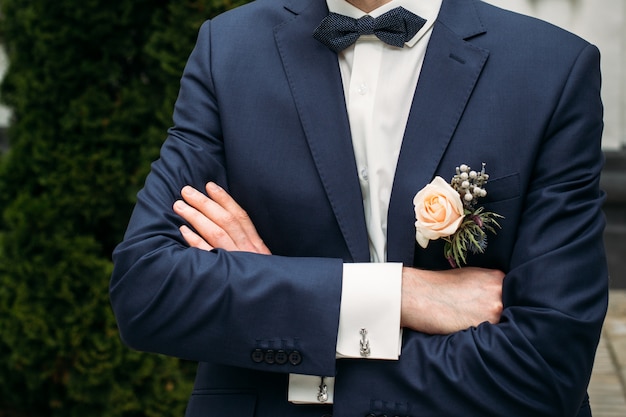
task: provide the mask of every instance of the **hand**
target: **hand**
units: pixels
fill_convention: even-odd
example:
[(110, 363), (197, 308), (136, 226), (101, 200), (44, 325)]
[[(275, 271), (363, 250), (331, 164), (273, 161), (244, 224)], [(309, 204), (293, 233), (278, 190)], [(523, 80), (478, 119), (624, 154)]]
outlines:
[(497, 270), (469, 267), (444, 271), (427, 271), (403, 267), (401, 313), (401, 326), (429, 334), (448, 334), (487, 322), (494, 324), (498, 323), (503, 308), (502, 299), (502, 288), (504, 273)]
[(174, 203), (173, 210), (194, 228), (195, 232), (185, 225), (180, 227), (180, 231), (183, 237), (190, 246), (208, 251), (217, 248), (229, 251), (244, 251), (262, 254), (270, 254), (269, 250), (262, 241), (248, 215), (226, 191), (213, 182), (209, 182), (206, 186), (207, 196), (190, 186), (185, 186), (181, 192), (184, 201), (179, 200)]

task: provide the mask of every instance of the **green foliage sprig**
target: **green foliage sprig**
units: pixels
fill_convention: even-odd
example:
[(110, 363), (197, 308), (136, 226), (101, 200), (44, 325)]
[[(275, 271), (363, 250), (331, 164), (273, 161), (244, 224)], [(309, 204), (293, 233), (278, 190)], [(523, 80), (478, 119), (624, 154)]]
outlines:
[(469, 166), (464, 164), (456, 168), (456, 173), (449, 184), (458, 192), (464, 207), (464, 217), (456, 232), (449, 237), (445, 237), (444, 255), (452, 267), (459, 267), (467, 262), (467, 253), (484, 253), (487, 247), (487, 232), (496, 233), (496, 228), (500, 229), (501, 227), (497, 220), (504, 217), (496, 213), (486, 211), (477, 205), (478, 199), (487, 195), (486, 186), (489, 176), (485, 171), (485, 165), (483, 162), (481, 171), (473, 171)]

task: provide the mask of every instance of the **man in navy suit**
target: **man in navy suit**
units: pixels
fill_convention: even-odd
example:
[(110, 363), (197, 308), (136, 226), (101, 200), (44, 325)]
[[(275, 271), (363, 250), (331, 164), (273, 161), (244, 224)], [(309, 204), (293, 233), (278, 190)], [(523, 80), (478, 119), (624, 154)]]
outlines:
[[(134, 348), (200, 361), (187, 416), (584, 416), (591, 416), (586, 390), (607, 304), (607, 273), (602, 237), (604, 222), (600, 189), (602, 116), (598, 50), (587, 42), (554, 26), (471, 0), (260, 0), (206, 21), (183, 75), (172, 128), (138, 198), (125, 238), (114, 253), (115, 268), (109, 290), (123, 340)], [(496, 234), (490, 234), (484, 253), (468, 253), (464, 267), (451, 270), (441, 238), (424, 247), (416, 242), (414, 196), (437, 176), (450, 180), (462, 163), (478, 168), (483, 162), (490, 177), (480, 207), (503, 216)], [(392, 17), (400, 17), (410, 32), (401, 38), (376, 33)], [(326, 32), (345, 23), (363, 31), (345, 43)]]

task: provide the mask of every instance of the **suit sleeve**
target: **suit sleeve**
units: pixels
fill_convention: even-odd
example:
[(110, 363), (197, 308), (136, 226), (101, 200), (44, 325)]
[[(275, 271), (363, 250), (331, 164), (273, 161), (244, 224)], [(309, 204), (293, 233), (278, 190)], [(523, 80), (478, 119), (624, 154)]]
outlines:
[[(210, 21), (200, 31), (198, 41), (185, 70), (174, 114), (174, 125), (140, 193), (123, 242), (114, 251), (114, 269), (110, 285), (110, 297), (123, 340), (133, 348), (199, 361), (212, 362), (277, 372), (325, 375), (333, 375), (343, 267), (342, 259), (293, 258), (216, 250), (210, 252), (189, 248), (178, 232), (182, 220), (173, 214), (172, 205), (180, 196), (179, 191), (186, 183), (202, 190), (207, 181), (212, 180), (228, 188), (219, 113), (211, 78)], [(270, 362), (264, 355), (281, 352), (281, 356)]]
[(594, 46), (586, 46), (580, 53), (572, 67), (537, 153), (516, 236), (509, 269), (504, 282), (504, 310), (500, 324), (486, 324), (447, 336), (435, 336), (405, 331), (402, 354), (398, 362), (343, 362), (339, 365), (335, 391), (335, 412), (342, 416), (350, 410), (356, 415), (365, 415), (373, 410), (379, 414), (433, 416), (575, 416), (584, 401), (606, 308), (608, 279), (602, 236), (605, 222), (601, 208), (604, 197), (598, 186), (603, 160), (601, 149), (602, 109), (600, 97), (599, 53)]

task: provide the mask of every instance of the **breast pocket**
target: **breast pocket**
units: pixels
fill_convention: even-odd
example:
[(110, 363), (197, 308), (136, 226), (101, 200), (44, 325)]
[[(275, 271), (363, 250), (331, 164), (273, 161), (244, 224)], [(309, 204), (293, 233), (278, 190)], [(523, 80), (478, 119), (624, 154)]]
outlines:
[(521, 193), (521, 186), (519, 173), (515, 173), (501, 177), (489, 179), (485, 186), (487, 191), (487, 195), (479, 200), (479, 205), (494, 203), (513, 199), (519, 197)]
[(185, 417), (211, 417), (224, 416), (253, 417), (256, 403), (256, 397), (255, 393), (237, 391), (221, 390), (197, 390), (193, 392), (188, 405)]

